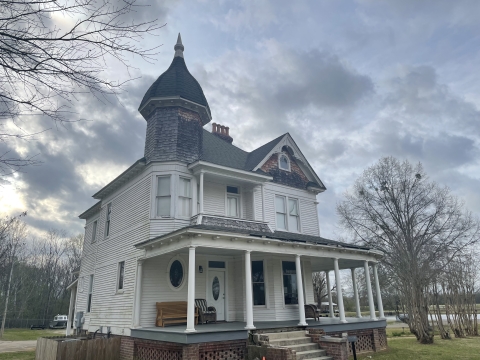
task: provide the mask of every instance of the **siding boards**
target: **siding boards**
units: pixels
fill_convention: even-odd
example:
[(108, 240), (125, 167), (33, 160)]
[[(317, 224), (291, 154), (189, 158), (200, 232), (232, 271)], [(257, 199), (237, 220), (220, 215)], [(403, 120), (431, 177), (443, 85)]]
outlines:
[(204, 212), (207, 214), (217, 215), (221, 216), (225, 216), (225, 203), (226, 189), (226, 185), (212, 182), (204, 182)]

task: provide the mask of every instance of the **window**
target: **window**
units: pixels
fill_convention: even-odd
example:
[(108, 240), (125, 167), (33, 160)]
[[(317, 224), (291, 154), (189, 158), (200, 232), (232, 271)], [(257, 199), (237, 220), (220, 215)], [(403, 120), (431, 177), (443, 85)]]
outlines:
[(240, 214), (239, 207), (240, 198), (239, 195), (239, 188), (237, 187), (231, 186), (227, 186), (227, 196), (226, 211), (226, 215), (230, 217), (239, 217), (239, 212)]
[(286, 217), (286, 212), (285, 208), (286, 198), (283, 196), (278, 196), (278, 194), (275, 198), (276, 221), (276, 228), (282, 230), (287, 230)]
[(123, 290), (124, 286), (124, 277), (125, 265), (125, 261), (123, 261), (119, 263), (118, 268), (118, 283), (117, 290)]
[(282, 264), (283, 279), (284, 293), (284, 304), (298, 304), (297, 282), (296, 277), (296, 270), (295, 263), (291, 262), (283, 261)]
[(91, 242), (94, 243), (96, 241), (97, 225), (97, 221), (94, 221), (93, 224), (92, 234), (92, 238)]
[(94, 274), (90, 275), (89, 290), (88, 295), (87, 312), (90, 312), (91, 310), (92, 299), (93, 287), (93, 282)]
[(298, 205), (298, 200), (277, 195), (275, 198), (276, 222), (276, 229), (281, 230), (285, 230), (295, 232), (300, 232), (300, 223)]
[(111, 211), (112, 211), (111, 207), (111, 203), (110, 202), (107, 206), (107, 212), (105, 228), (105, 236), (108, 237), (110, 233), (111, 215)]
[(288, 230), (291, 231), (299, 232), (300, 230), (300, 226), (298, 207), (298, 200), (289, 198), (288, 201)]
[(182, 285), (184, 277), (184, 271), (182, 263), (178, 260), (174, 260), (171, 264), (170, 266), (169, 273), (169, 277), (170, 283), (174, 288), (178, 288)]
[(283, 170), (290, 171), (290, 166), (288, 157), (284, 154), (280, 154), (279, 157), (279, 161), (278, 159), (279, 165), (278, 163), (279, 168)]
[(157, 178), (157, 182), (156, 205), (156, 216), (161, 217), (170, 217), (171, 212), (170, 211), (171, 196), (170, 183), (170, 176), (162, 176)]
[(253, 298), (253, 305), (266, 305), (265, 298), (265, 289), (264, 270), (263, 261), (252, 261), (252, 276)]
[(191, 190), (190, 179), (187, 179), (180, 176), (179, 181), (179, 194), (178, 198), (179, 204), (178, 215), (184, 217), (191, 217)]

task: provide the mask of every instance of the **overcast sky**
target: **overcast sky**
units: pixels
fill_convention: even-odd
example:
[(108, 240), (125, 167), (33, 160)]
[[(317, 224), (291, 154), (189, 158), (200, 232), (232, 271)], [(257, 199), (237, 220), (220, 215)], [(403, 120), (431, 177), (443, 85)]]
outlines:
[[(480, 1), (423, 0), (291, 1), (190, 1), (160, 1), (135, 15), (140, 18), (156, 17), (166, 25), (156, 36), (146, 39), (145, 46), (162, 45), (155, 63), (151, 64), (138, 59), (131, 60), (136, 69), (130, 74), (139, 78), (129, 83), (118, 101), (101, 102), (88, 95), (79, 96), (75, 111), (88, 120), (57, 127), (48, 120), (26, 119), (19, 123), (27, 130), (33, 132), (49, 128), (34, 141), (3, 144), (12, 154), (37, 155), (44, 164), (29, 168), (4, 182), (0, 190), (0, 213), (11, 215), (28, 210), (27, 220), (33, 231), (43, 231), (51, 228), (64, 229), (70, 234), (83, 232), (84, 222), (77, 216), (96, 202), (91, 196), (143, 155), (146, 124), (137, 109), (144, 94), (153, 81), (166, 70), (172, 60), (177, 34), (181, 32), (185, 49), (184, 56), (190, 72), (200, 82), (212, 111), (213, 121), (228, 126), (236, 145), (249, 151), (286, 132), (291, 134), (328, 189), (318, 196), (321, 234), (334, 239), (337, 235), (335, 206), (362, 171), (382, 157), (390, 155), (415, 162), (422, 162), (431, 179), (448, 186), (476, 214), (480, 214), (480, 70)], [(125, 70), (112, 62), (106, 72), (111, 78), (126, 78)]]

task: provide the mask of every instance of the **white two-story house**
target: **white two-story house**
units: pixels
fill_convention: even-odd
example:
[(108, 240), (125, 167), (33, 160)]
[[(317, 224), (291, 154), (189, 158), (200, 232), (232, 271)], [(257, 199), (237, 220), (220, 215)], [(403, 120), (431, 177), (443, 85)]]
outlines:
[[(148, 89), (138, 109), (147, 122), (144, 156), (92, 196), (99, 201), (79, 216), (85, 220), (85, 238), (81, 267), (76, 289), (75, 313), (83, 312), (82, 328), (92, 332), (106, 326), (114, 334), (142, 337), (142, 330), (155, 328), (156, 302), (188, 301), (188, 317), (183, 329), (186, 334), (197, 332), (202, 325), (195, 324), (195, 299), (206, 299), (207, 304), (216, 308), (217, 322), (240, 323), (247, 330), (256, 329), (256, 323), (293, 321), (300, 326), (308, 326), (303, 305), (314, 303), (312, 271), (334, 271), (339, 285), (339, 271), (343, 269), (367, 268), (375, 265), (381, 254), (375, 250), (342, 243), (320, 237), (317, 198), (326, 188), (289, 133), (278, 136), (273, 128), (271, 141), (250, 152), (235, 146), (229, 128), (213, 123), (210, 131), (205, 128), (212, 119), (209, 105), (200, 85), (188, 71), (183, 56), (184, 48), (179, 37), (171, 65)], [(346, 323), (340, 286), (338, 286), (339, 323)], [(381, 312), (381, 297), (377, 305)], [(373, 298), (370, 290), (370, 300), (373, 307)]]

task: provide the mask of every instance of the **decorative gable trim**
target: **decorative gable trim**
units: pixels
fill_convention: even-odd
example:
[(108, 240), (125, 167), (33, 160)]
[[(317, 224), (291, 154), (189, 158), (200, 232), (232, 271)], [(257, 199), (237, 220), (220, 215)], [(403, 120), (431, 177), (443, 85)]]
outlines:
[(256, 165), (253, 171), (260, 169), (274, 154), (282, 153), (282, 149), (286, 146), (291, 150), (290, 156), (291, 156), (296, 160), (297, 164), (309, 179), (311, 181), (315, 182), (319, 184), (321, 191), (327, 190), (323, 183), (314, 170), (310, 165), (301, 151), (289, 133), (286, 133), (283, 137), (271, 150), (262, 160), (261, 162)]

